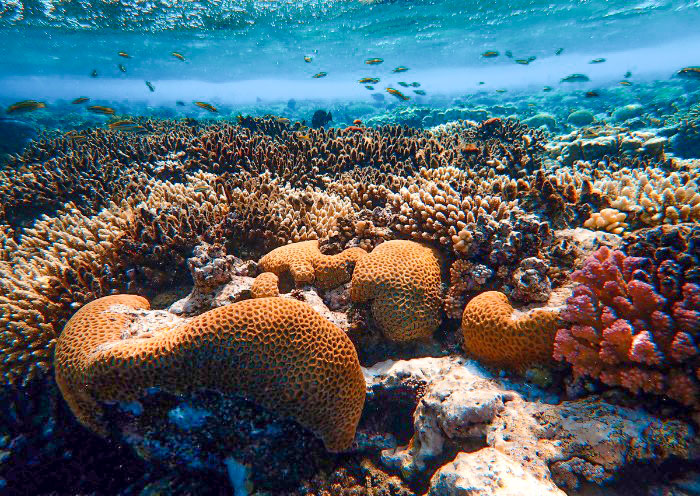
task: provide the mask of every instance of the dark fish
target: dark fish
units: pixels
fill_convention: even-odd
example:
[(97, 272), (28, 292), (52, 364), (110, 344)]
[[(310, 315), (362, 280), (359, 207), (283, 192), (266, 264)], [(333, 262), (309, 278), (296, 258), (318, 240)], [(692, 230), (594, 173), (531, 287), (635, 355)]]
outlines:
[(99, 106), (95, 105), (97, 106), (91, 106), (87, 107), (87, 110), (94, 113), (105, 115), (112, 115), (116, 112), (113, 108), (104, 106)]
[(147, 86), (152, 93), (153, 91), (154, 93), (155, 89), (153, 85), (150, 81), (145, 81), (146, 86)]
[(98, 73), (97, 70), (93, 70), (90, 75), (92, 78), (96, 78), (98, 77)]
[(379, 93), (375, 93), (371, 94), (371, 96), (374, 100), (378, 102), (382, 102), (385, 100), (385, 96), (383, 94)]
[(182, 101), (178, 101), (180, 100), (176, 101), (176, 105), (179, 106), (185, 106), (185, 103)]
[(327, 72), (320, 72), (312, 76), (314, 78), (322, 78), (327, 76)]
[(405, 101), (410, 99), (411, 98), (405, 95), (400, 91), (389, 87), (385, 90), (389, 93), (399, 99)]
[(422, 85), (418, 82), (412, 82), (410, 85), (410, 86), (415, 87), (419, 87)]
[(496, 92), (499, 93), (504, 93), (508, 91), (505, 89), (496, 89)]
[(555, 51), (555, 55), (558, 56), (562, 54), (564, 50), (564, 48), (559, 48)]
[(367, 77), (365, 77), (357, 81), (362, 84), (375, 84), (381, 81), (380, 80), (379, 78)]
[(586, 92), (585, 95), (586, 98), (593, 98), (598, 97), (601, 95), (596, 91), (593, 90)]
[(313, 57), (309, 56), (304, 56), (304, 61), (307, 63), (311, 63), (313, 59)]
[(561, 78), (561, 82), (585, 82), (590, 81), (589, 77), (583, 74), (572, 74), (562, 79)]
[(696, 66), (692, 66), (683, 68), (676, 73), (675, 76), (683, 79), (696, 80), (700, 80), (700, 67)]
[(392, 70), (392, 72), (397, 73), (405, 72), (409, 70), (409, 68), (404, 66), (398, 66)]
[(118, 64), (118, 67), (121, 72), (126, 73), (127, 70), (125, 66), (121, 64)]
[(398, 82), (399, 85), (403, 87), (409, 87), (409, 84), (405, 82), (401, 81), (402, 82)]
[(176, 58), (177, 58), (182, 61), (186, 61), (185, 56), (178, 52), (171, 52), (171, 55)]
[(118, 55), (125, 58), (131, 58), (129, 54), (125, 52), (121, 51), (117, 53), (119, 54)]
[(208, 103), (200, 101), (196, 101), (193, 103), (199, 107), (208, 111), (214, 113), (218, 112), (218, 109), (212, 105)]
[(628, 71), (624, 74), (624, 78), (630, 78), (632, 75), (633, 74), (629, 71)]
[(87, 97), (81, 97), (77, 98), (70, 103), (74, 104), (81, 104), (89, 101), (90, 99)]
[(426, 94), (427, 93), (423, 90), (413, 90), (415, 94), (422, 96), (425, 96)]
[(544, 92), (548, 92), (552, 91), (552, 88), (548, 86), (544, 86), (543, 89)]
[(482, 57), (489, 58), (499, 57), (499, 52), (494, 50), (490, 50), (482, 53)]
[(505, 51), (505, 56), (509, 58), (513, 58), (513, 54), (512, 51), (508, 50)]
[(536, 56), (530, 56), (526, 59), (530, 62), (532, 62), (536, 60)]
[(371, 59), (366, 59), (364, 62), (369, 65), (375, 65), (383, 63), (384, 60), (381, 58), (369, 58)]
[(588, 63), (591, 64), (596, 64), (603, 63), (607, 60), (604, 58), (595, 58)]
[(369, 90), (374, 90), (374, 86), (370, 85), (366, 85), (365, 88)]
[(313, 128), (317, 128), (322, 127), (332, 121), (332, 114), (323, 110), (318, 110), (314, 112), (312, 117), (311, 126)]
[(17, 102), (9, 106), (6, 111), (8, 114), (18, 112), (20, 113), (34, 111), (38, 109), (45, 108), (46, 104), (42, 102), (31, 100), (26, 100), (24, 101)]
[(632, 86), (632, 83), (629, 81), (624, 80), (619, 82), (619, 84), (623, 86)]
[(524, 65), (528, 65), (530, 62), (530, 60), (526, 59), (517, 59), (514, 61), (518, 64)]
[(482, 81), (481, 81), (477, 84), (479, 85), (483, 85), (486, 83)]

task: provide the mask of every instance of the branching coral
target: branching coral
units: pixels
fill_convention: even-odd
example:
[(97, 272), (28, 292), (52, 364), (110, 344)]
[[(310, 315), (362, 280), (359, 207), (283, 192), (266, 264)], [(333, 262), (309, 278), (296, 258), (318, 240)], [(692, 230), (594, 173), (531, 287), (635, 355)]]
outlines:
[(123, 339), (135, 318), (128, 311), (148, 309), (148, 300), (130, 295), (114, 295), (91, 302), (76, 313), (67, 324), (56, 345), (56, 381), (65, 399), (81, 423), (102, 434), (107, 433), (99, 402), (138, 400), (151, 386), (177, 394), (205, 388), (246, 396), (261, 406), (291, 417), (320, 437), (329, 451), (341, 451), (350, 447), (364, 402), (365, 384), (354, 347), (344, 333), (305, 304), (294, 300), (275, 298), (252, 299), (214, 309), (172, 329)]
[(646, 258), (628, 256), (620, 251), (612, 251), (603, 247), (587, 259), (583, 268), (572, 275), (572, 279), (579, 283), (561, 315), (568, 325), (558, 330), (555, 343), (554, 358), (572, 363), (575, 376), (588, 375), (612, 386), (621, 386), (635, 393), (644, 392), (667, 396), (689, 406), (700, 407), (700, 352), (698, 345), (700, 330), (700, 284), (683, 281), (683, 276), (672, 259), (661, 262)]

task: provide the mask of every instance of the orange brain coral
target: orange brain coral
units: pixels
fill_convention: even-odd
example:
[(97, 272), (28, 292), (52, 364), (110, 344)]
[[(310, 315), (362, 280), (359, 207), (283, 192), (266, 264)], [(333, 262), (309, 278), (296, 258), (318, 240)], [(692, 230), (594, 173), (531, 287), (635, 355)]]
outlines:
[(350, 291), (351, 299), (355, 302), (363, 302), (371, 300), (371, 305), (373, 317), (388, 339), (399, 342), (430, 337), (440, 324), (441, 318), (441, 275), (439, 259), (436, 250), (412, 241), (394, 240), (381, 243), (368, 255), (358, 261), (353, 274)]
[(274, 297), (279, 296), (279, 291), (278, 286), (279, 280), (278, 276), (271, 272), (263, 272), (256, 277), (251, 288), (251, 292), (252, 298)]
[(177, 394), (204, 388), (247, 397), (262, 407), (294, 419), (320, 437), (329, 451), (341, 451), (350, 448), (364, 403), (365, 383), (355, 350), (349, 338), (338, 328), (302, 302), (278, 298), (264, 298), (243, 301), (214, 309), (170, 330), (160, 332), (150, 337), (123, 339), (122, 334), (136, 317), (129, 314), (130, 309), (149, 309), (148, 301), (138, 296), (116, 295), (99, 299), (83, 307), (68, 322), (56, 345), (56, 381), (63, 395), (73, 412), (82, 423), (102, 434), (107, 433), (99, 401), (133, 401), (141, 397), (147, 388), (155, 387)]
[(349, 248), (336, 255), (325, 255), (320, 252), (317, 239), (303, 242), (294, 243), (277, 248), (261, 258), (259, 265), (265, 271), (281, 276), (286, 273), (290, 273), (296, 285), (299, 286), (315, 282), (318, 287), (324, 289), (335, 287), (350, 280), (354, 263), (367, 254), (362, 248)]
[(552, 358), (553, 344), (557, 328), (558, 312), (541, 309), (536, 309), (526, 314), (516, 315), (505, 294), (494, 291), (489, 291), (480, 294), (472, 299), (467, 305), (463, 313), (462, 329), (466, 351), (485, 363), (522, 371), (533, 364), (549, 362)]

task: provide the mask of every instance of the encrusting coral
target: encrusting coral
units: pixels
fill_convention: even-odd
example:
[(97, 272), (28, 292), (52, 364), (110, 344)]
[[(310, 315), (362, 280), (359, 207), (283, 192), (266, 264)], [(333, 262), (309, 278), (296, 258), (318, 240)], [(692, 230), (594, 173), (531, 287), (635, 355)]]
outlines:
[(261, 258), (259, 264), (263, 270), (282, 276), (288, 273), (296, 285), (314, 284), (323, 289), (331, 288), (349, 281), (352, 275), (352, 270), (357, 262), (368, 253), (360, 248), (350, 248), (336, 255), (323, 255), (319, 249), (317, 240), (288, 244), (275, 249)]
[(283, 298), (267, 298), (248, 300), (211, 310), (173, 328), (124, 339), (133, 320), (125, 310), (148, 309), (148, 301), (138, 296), (112, 295), (87, 304), (72, 317), (58, 340), (56, 348), (56, 380), (64, 397), (80, 422), (101, 434), (107, 433), (99, 402), (138, 400), (151, 386), (176, 394), (205, 388), (246, 396), (261, 406), (291, 417), (321, 438), (329, 451), (342, 451), (350, 448), (364, 403), (365, 384), (354, 347), (343, 332), (303, 303)]
[(274, 297), (279, 296), (279, 279), (277, 275), (271, 272), (263, 272), (256, 277), (250, 290), (252, 298)]
[(463, 345), (468, 354), (475, 357), (479, 360), (489, 364), (522, 371), (533, 365), (551, 361), (554, 338), (557, 331), (559, 315), (557, 311), (542, 309), (536, 309), (518, 316), (508, 301), (507, 296), (500, 292), (488, 291), (477, 296), (468, 303), (464, 310), (462, 321)]
[(602, 247), (587, 259), (583, 268), (572, 274), (572, 280), (579, 282), (562, 313), (566, 326), (558, 330), (555, 343), (554, 358), (571, 363), (575, 376), (590, 376), (612, 386), (620, 386), (634, 393), (644, 392), (667, 396), (683, 404), (697, 409), (700, 405), (700, 352), (698, 345), (700, 330), (700, 287), (698, 283), (685, 281), (684, 273), (672, 258), (663, 260), (629, 256), (622, 252)]
[(440, 324), (442, 298), (440, 258), (436, 250), (412, 241), (394, 240), (381, 243), (369, 254), (361, 258), (357, 263), (351, 279), (350, 296), (353, 302), (359, 303), (371, 301), (372, 315), (387, 339), (398, 342), (429, 338)]

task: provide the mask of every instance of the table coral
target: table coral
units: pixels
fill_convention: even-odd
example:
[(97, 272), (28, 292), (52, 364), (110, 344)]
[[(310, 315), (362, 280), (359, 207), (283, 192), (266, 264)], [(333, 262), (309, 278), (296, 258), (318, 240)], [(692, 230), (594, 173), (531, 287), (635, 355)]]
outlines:
[(102, 434), (108, 432), (99, 402), (138, 400), (150, 386), (174, 393), (181, 393), (205, 388), (246, 396), (261, 406), (291, 417), (320, 437), (329, 451), (341, 451), (350, 447), (364, 402), (365, 384), (354, 347), (344, 333), (301, 302), (278, 298), (253, 299), (214, 309), (171, 329), (130, 339), (123, 338), (133, 320), (128, 311), (148, 308), (147, 299), (130, 295), (113, 295), (89, 303), (74, 315), (59, 338), (56, 348), (56, 381), (67, 402), (81, 423)]
[(358, 261), (352, 276), (350, 294), (352, 301), (358, 303), (371, 301), (372, 315), (387, 339), (398, 342), (403, 342), (430, 337), (440, 324), (442, 299), (441, 290), (441, 270), (439, 256), (436, 250), (412, 241), (394, 240), (381, 243), (369, 254)]
[(571, 363), (576, 376), (590, 376), (612, 386), (620, 386), (634, 393), (644, 392), (667, 396), (683, 404), (696, 408), (700, 407), (700, 353), (698, 349), (698, 337), (700, 330), (700, 284), (682, 281), (682, 274), (672, 260), (657, 261), (647, 258), (629, 256), (622, 252), (602, 247), (587, 259), (582, 269), (573, 273), (572, 278), (578, 284), (561, 315), (567, 324), (557, 332), (554, 351), (554, 358)]
[(275, 249), (261, 258), (259, 265), (265, 271), (274, 273), (279, 276), (289, 273), (297, 286), (314, 283), (319, 287), (325, 289), (338, 286), (350, 280), (355, 263), (367, 254), (362, 248), (350, 248), (336, 255), (323, 255), (318, 248), (318, 241), (312, 240), (286, 245)]
[(465, 350), (471, 355), (486, 363), (518, 370), (523, 370), (532, 365), (549, 361), (551, 357), (553, 344), (558, 322), (558, 311), (537, 309), (521, 315), (514, 315), (514, 308), (509, 304), (507, 296), (499, 292), (489, 291), (476, 296), (465, 307), (462, 319), (462, 329)]

